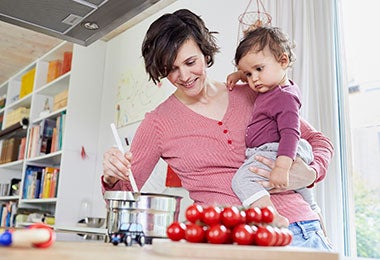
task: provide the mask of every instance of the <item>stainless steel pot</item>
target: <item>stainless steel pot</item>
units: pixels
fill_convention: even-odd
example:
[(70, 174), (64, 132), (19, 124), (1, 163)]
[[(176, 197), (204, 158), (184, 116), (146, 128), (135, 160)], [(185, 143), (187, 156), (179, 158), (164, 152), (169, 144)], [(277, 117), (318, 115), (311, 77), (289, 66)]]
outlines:
[(153, 238), (166, 238), (166, 228), (174, 221), (178, 221), (178, 218), (180, 210), (180, 202), (183, 197), (162, 194), (146, 193), (136, 193), (125, 191), (106, 191), (104, 194), (104, 198), (107, 203), (107, 213), (106, 226), (108, 235), (119, 232), (120, 229), (123, 224), (136, 223), (141, 224), (148, 243)]

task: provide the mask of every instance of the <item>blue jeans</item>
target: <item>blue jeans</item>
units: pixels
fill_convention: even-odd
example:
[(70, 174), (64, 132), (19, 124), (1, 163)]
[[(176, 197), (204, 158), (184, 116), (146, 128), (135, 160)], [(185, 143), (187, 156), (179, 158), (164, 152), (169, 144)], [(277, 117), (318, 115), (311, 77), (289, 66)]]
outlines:
[(310, 221), (304, 221), (292, 223), (288, 226), (289, 230), (293, 232), (293, 238), (291, 246), (304, 247), (316, 249), (323, 251), (333, 251), (332, 247), (326, 236), (325, 236), (320, 224), (319, 220), (312, 220)]

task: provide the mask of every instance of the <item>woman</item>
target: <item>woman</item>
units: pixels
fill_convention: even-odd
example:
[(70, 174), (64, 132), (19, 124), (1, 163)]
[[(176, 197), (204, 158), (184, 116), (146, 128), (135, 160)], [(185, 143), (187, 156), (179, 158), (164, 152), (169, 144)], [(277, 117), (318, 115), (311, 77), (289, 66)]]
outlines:
[[(171, 14), (165, 14), (152, 23), (146, 35), (142, 48), (146, 69), (151, 79), (156, 83), (166, 77), (176, 88), (175, 92), (152, 112), (148, 113), (136, 132), (131, 148), (131, 154), (124, 155), (115, 148), (111, 148), (104, 154), (102, 184), (103, 190), (132, 190), (128, 177), (131, 168), (139, 189), (145, 183), (159, 159), (163, 158), (178, 175), (184, 188), (188, 190), (190, 196), (195, 202), (205, 205), (242, 205), (231, 189), (231, 179), (245, 159), (245, 135), (256, 95), (248, 86), (229, 91), (225, 84), (208, 78), (206, 70), (213, 64), (215, 54), (218, 50), (213, 33), (208, 30), (200, 18), (188, 10), (179, 10)], [(294, 233), (293, 244), (310, 247), (311, 243), (305, 243), (305, 237), (312, 237), (313, 243), (322, 241), (315, 231), (321, 232), (318, 217), (300, 195), (291, 190), (310, 185), (323, 179), (333, 151), (331, 142), (302, 119), (301, 124), (301, 137), (307, 140), (313, 147), (314, 160), (309, 167), (298, 158), (292, 166), (288, 190), (271, 195), (272, 202), (280, 213), (289, 219), (291, 229)], [(268, 171), (255, 168), (253, 172), (268, 177)], [(263, 158), (258, 159), (273, 168), (273, 161)], [(308, 233), (310, 225), (312, 221), (312, 233)], [(262, 184), (268, 187), (268, 182)]]

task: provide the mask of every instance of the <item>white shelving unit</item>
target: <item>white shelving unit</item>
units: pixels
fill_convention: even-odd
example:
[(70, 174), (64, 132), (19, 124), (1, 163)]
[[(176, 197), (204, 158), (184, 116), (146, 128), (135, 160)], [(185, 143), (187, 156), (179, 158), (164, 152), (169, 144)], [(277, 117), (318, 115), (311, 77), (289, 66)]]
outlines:
[[(99, 182), (95, 175), (98, 134), (104, 67), (105, 49), (105, 42), (94, 42), (91, 46), (84, 47), (67, 42), (64, 42), (31, 64), (0, 86), (0, 96), (6, 96), (6, 103), (4, 108), (0, 109), (0, 116), (3, 116), (3, 124), (0, 132), (0, 147), (8, 135), (1, 135), (4, 130), (6, 114), (20, 107), (26, 107), (30, 109), (28, 117), (29, 123), (27, 129), (17, 129), (9, 134), (14, 135), (20, 131), (19, 135), (27, 137), (27, 148), (31, 139), (31, 128), (48, 119), (55, 119), (65, 113), (65, 120), (64, 133), (60, 150), (46, 154), (38, 154), (29, 158), (27, 149), (23, 160), (16, 161), (0, 164), (0, 183), (9, 183), (13, 178), (21, 179), (20, 192), (17, 196), (0, 196), (0, 203), (5, 203), (9, 201), (16, 201), (19, 208), (44, 209), (55, 215), (55, 224), (59, 226), (70, 226), (74, 227), (81, 217), (83, 202), (92, 203), (95, 182)], [(25, 173), (28, 166), (55, 167), (60, 169), (58, 176), (57, 196), (52, 198), (24, 198), (22, 193), (25, 182)], [(48, 71), (49, 61), (63, 58), (63, 52), (73, 51), (71, 71), (48, 83), (46, 79)], [(22, 75), (35, 68), (34, 86), (33, 91), (20, 99), (18, 99)], [(53, 109), (54, 96), (65, 90), (68, 91), (67, 106), (54, 111), (42, 112), (47, 106)]]

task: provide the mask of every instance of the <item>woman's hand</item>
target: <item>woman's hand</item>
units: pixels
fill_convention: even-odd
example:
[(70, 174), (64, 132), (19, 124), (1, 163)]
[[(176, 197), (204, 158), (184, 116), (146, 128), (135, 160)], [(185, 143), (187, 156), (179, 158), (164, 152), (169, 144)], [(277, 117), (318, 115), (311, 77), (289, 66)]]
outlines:
[[(314, 182), (317, 176), (315, 171), (310, 167), (301, 159), (298, 156), (294, 161), (290, 169), (289, 174), (289, 184), (287, 188), (281, 189), (271, 189), (269, 193), (273, 193), (282, 192), (288, 190), (294, 190), (308, 186)], [(251, 166), (250, 169), (252, 172), (269, 179), (270, 175), (270, 171)], [(256, 156), (256, 160), (266, 165), (271, 169), (273, 169), (275, 165), (274, 161), (261, 156)], [(262, 181), (258, 183), (264, 186), (262, 187), (269, 188), (273, 188), (269, 181)]]
[(132, 157), (130, 152), (123, 154), (118, 148), (112, 147), (104, 153), (103, 158), (103, 180), (108, 186), (112, 186), (119, 180), (129, 181), (129, 176), (131, 165), (130, 161)]

